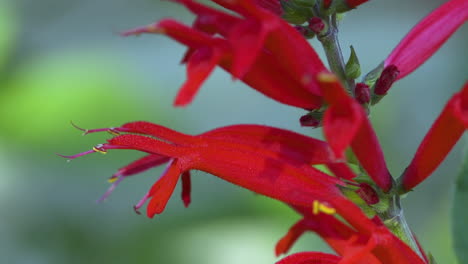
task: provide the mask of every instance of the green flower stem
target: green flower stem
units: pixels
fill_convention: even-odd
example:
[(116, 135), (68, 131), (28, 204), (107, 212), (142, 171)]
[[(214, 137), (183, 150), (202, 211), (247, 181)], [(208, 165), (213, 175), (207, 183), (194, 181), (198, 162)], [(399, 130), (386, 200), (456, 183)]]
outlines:
[(317, 36), (319, 41), (321, 42), (325, 52), (331, 71), (338, 76), (349, 92), (353, 95), (354, 93), (354, 80), (347, 78), (345, 72), (345, 63), (343, 57), (341, 48), (338, 39), (338, 30), (336, 20), (336, 14), (333, 14), (328, 22), (329, 30), (325, 33)]
[(423, 255), (417, 243), (413, 233), (408, 225), (404, 215), (403, 210), (401, 207), (399, 195), (394, 195), (389, 207), (384, 213), (379, 214), (379, 215), (386, 225), (392, 232), (394, 234), (409, 246), (423, 259), (424, 259)]

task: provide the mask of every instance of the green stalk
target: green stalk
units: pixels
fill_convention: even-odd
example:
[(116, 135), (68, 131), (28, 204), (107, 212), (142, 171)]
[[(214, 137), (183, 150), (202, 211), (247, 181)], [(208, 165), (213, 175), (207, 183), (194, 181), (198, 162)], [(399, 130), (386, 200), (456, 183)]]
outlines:
[(333, 14), (328, 22), (328, 31), (324, 34), (317, 36), (322, 45), (324, 50), (331, 70), (343, 83), (350, 94), (354, 95), (354, 80), (347, 79), (345, 72), (345, 63), (343, 57), (341, 48), (338, 39), (338, 30), (336, 20), (336, 14)]

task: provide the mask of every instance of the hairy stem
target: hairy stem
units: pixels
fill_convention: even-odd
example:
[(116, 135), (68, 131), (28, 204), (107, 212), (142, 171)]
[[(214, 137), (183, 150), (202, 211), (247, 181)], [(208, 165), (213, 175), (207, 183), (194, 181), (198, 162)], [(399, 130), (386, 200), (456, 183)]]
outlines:
[(329, 29), (325, 34), (318, 36), (318, 40), (322, 43), (331, 71), (338, 76), (349, 92), (353, 95), (354, 93), (354, 80), (346, 78), (345, 67), (345, 63), (343, 57), (341, 48), (338, 39), (338, 30), (336, 20), (336, 15), (334, 14), (328, 19), (328, 23)]
[(420, 250), (418, 244), (414, 235), (406, 221), (400, 202), (400, 197), (396, 194), (391, 202), (390, 206), (386, 212), (379, 215), (384, 222), (387, 227), (399, 238), (409, 246), (424, 260), (423, 254)]

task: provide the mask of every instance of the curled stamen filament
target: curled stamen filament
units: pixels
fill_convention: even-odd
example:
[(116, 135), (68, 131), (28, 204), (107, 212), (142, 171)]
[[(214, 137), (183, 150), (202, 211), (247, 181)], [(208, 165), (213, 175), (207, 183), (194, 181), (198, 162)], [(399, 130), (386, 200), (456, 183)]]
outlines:
[(117, 178), (116, 179), (104, 194), (103, 196), (96, 201), (99, 203), (105, 201), (110, 195), (118, 185), (124, 178), (125, 177), (121, 176)]
[(135, 212), (138, 214), (142, 214), (141, 213), (139, 210), (146, 202), (150, 197), (150, 193), (148, 191), (143, 198), (133, 207)]

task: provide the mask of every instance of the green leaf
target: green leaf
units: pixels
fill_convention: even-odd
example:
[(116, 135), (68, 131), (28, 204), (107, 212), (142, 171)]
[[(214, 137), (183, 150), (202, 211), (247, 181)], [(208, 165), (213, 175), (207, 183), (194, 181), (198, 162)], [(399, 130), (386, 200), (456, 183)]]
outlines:
[(346, 64), (345, 69), (346, 77), (350, 79), (354, 79), (358, 78), (361, 74), (361, 70), (359, 61), (354, 49), (352, 45), (351, 47), (350, 45), (351, 53), (347, 63)]
[(468, 212), (467, 208), (468, 200), (468, 151), (466, 151), (462, 168), (456, 180), (455, 189), (452, 212), (452, 220), (453, 222), (452, 227), (454, 243), (453, 243), (456, 255), (460, 264), (464, 263), (468, 263)]

